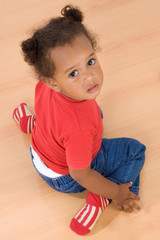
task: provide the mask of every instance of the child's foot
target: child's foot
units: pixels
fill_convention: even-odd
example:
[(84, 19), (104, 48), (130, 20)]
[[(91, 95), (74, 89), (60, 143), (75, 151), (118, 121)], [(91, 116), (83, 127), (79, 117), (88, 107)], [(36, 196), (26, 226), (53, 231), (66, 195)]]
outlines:
[(21, 129), (24, 133), (29, 133), (27, 134), (31, 133), (35, 125), (35, 116), (33, 115), (32, 114), (28, 109), (26, 104), (25, 103), (21, 103), (13, 112), (13, 118), (19, 125)]
[(70, 226), (73, 231), (80, 235), (84, 235), (88, 233), (92, 230), (98, 219), (104, 210), (109, 204), (112, 201), (105, 198), (89, 192), (86, 199), (86, 203), (84, 206), (71, 221), (71, 222)]

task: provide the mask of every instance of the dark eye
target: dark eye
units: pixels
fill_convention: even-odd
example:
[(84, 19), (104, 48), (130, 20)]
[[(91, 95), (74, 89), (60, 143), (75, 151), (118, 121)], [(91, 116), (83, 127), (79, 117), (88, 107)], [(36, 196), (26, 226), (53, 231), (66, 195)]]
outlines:
[(88, 65), (91, 66), (95, 64), (95, 59), (91, 59), (88, 61)]
[(69, 77), (74, 77), (78, 75), (78, 71), (74, 70), (74, 71), (70, 73)]

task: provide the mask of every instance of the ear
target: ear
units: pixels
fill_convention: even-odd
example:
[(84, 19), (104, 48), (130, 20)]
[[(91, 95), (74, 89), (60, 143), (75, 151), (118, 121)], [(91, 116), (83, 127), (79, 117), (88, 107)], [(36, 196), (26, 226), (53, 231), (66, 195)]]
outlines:
[(52, 78), (50, 79), (51, 78), (47, 79), (48, 80), (44, 82), (47, 86), (54, 90), (54, 91), (59, 92), (61, 91), (59, 84), (53, 79)]

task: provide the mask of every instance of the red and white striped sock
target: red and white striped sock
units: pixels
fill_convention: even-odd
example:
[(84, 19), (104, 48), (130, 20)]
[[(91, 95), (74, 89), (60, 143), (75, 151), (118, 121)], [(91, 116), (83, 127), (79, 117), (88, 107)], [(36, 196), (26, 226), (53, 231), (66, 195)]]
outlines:
[(26, 104), (25, 103), (21, 103), (13, 112), (13, 118), (19, 125), (21, 129), (24, 133), (29, 133), (27, 134), (31, 133), (35, 125), (35, 116), (33, 115), (32, 114), (28, 109)]
[(84, 235), (90, 232), (93, 228), (100, 216), (105, 209), (109, 204), (111, 201), (105, 198), (89, 192), (86, 199), (86, 203), (82, 209), (81, 209), (71, 221), (70, 226), (73, 231), (80, 235)]

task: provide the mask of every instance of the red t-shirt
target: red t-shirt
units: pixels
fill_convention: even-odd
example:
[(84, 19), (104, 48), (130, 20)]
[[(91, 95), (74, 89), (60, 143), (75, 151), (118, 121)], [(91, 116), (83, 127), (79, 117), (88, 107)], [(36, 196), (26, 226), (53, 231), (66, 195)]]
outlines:
[(69, 173), (68, 167), (79, 170), (85, 169), (89, 166), (101, 147), (102, 135), (103, 129), (101, 115), (99, 108), (95, 100), (76, 101), (56, 92), (48, 87), (43, 83), (39, 82), (36, 87), (35, 96), (35, 106), (36, 124), (32, 133), (32, 146), (42, 160), (49, 168), (58, 173), (65, 175)]

